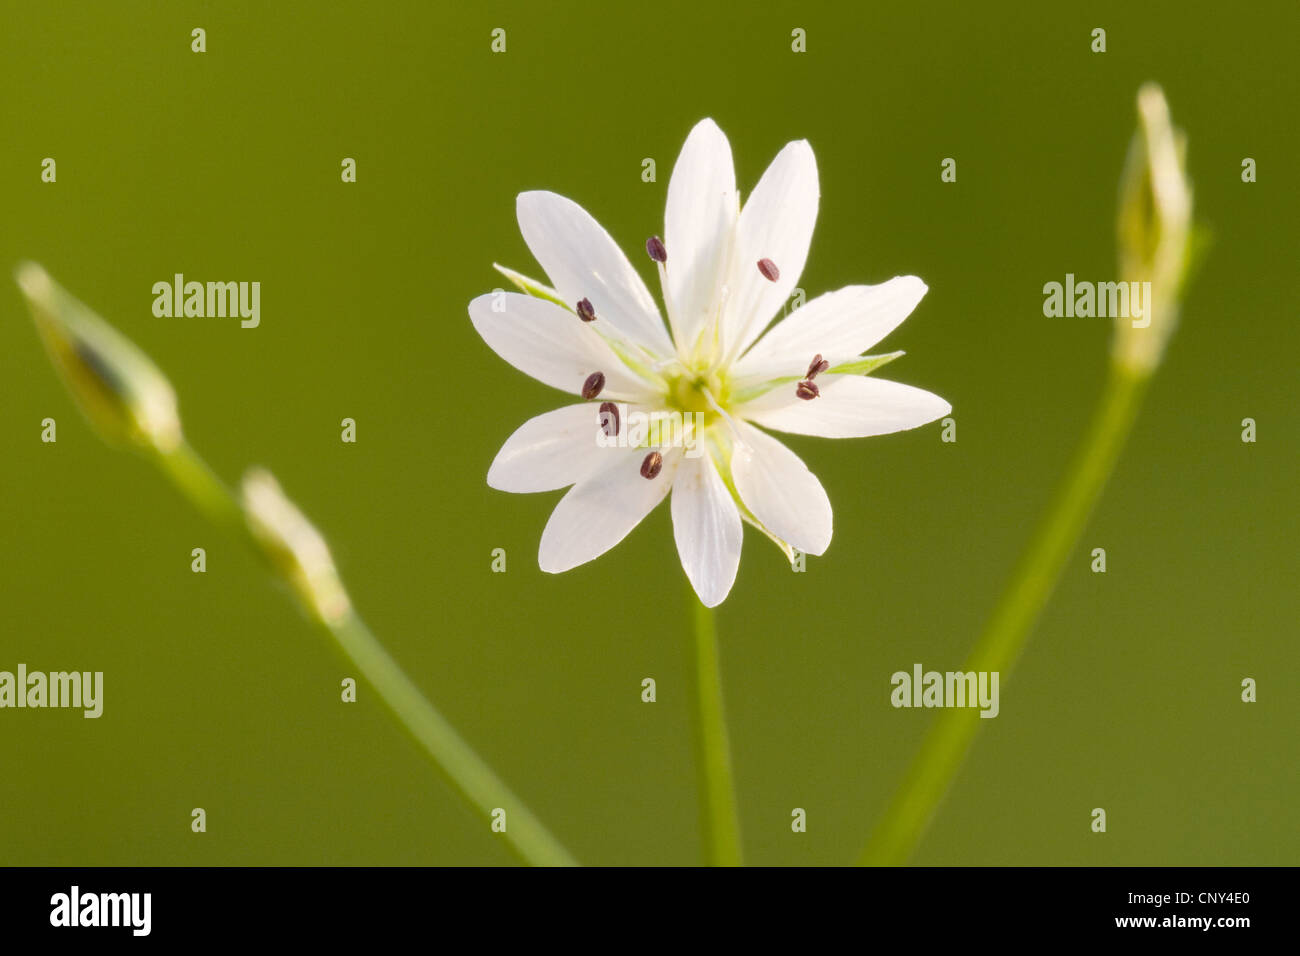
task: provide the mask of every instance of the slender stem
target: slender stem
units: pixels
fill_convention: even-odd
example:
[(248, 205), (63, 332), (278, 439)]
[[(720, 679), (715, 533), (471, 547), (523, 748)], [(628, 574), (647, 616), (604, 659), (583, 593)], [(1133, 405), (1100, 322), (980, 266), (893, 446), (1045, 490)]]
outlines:
[(578, 863), (555, 837), (465, 741), (424, 696), (356, 614), (350, 612), (339, 623), (325, 625), (346, 655), (360, 670), (390, 710), (424, 748), (448, 782), (463, 799), (488, 819), (497, 807), (506, 811), (506, 830), (501, 834), (521, 861), (537, 866), (572, 866)]
[(207, 517), (215, 523), (238, 534), (244, 534), (245, 527), (242, 511), (232, 491), (221, 481), (204, 459), (183, 439), (176, 448), (153, 452), (155, 461), (182, 493)]
[(741, 842), (728, 735), (724, 712), (716, 630), (712, 611), (701, 603), (692, 592), (690, 599), (693, 606), (693, 641), (691, 651), (691, 668), (695, 713), (693, 722), (699, 789), (701, 831), (704, 839), (706, 864), (716, 866), (739, 866), (742, 862)]
[[(1114, 364), (1089, 428), (1045, 518), (1038, 527), (990, 621), (963, 666), (963, 671), (998, 672), (1003, 687), (1086, 523), (1125, 442), (1144, 394), (1148, 377)], [(960, 767), (981, 722), (978, 709), (946, 708), (938, 714), (909, 770), (858, 862), (864, 865), (905, 863), (920, 841), (936, 809)]]
[[(528, 808), (490, 768), (425, 697), (352, 609), (334, 618), (312, 615), (357, 667), (400, 722), (431, 757), (436, 767), (459, 795), (474, 809), (490, 820), (496, 807), (506, 811), (504, 838), (511, 850), (525, 863), (546, 866), (578, 865), (570, 854)], [(235, 496), (192, 447), (183, 442), (177, 448), (155, 454), (155, 460), (180, 491), (210, 519), (240, 537), (250, 538), (243, 511)]]

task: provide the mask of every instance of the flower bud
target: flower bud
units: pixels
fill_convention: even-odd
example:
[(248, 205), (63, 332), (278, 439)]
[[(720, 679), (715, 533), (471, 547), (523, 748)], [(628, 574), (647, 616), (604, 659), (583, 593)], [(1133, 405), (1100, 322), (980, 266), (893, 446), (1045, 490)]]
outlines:
[(1146, 375), (1160, 363), (1167, 341), (1177, 325), (1180, 299), (1189, 264), (1192, 235), (1192, 192), (1186, 173), (1184, 137), (1172, 125), (1168, 104), (1159, 86), (1147, 84), (1138, 92), (1137, 105), (1139, 122), (1121, 181), (1117, 224), (1120, 278), (1128, 283), (1143, 283), (1145, 306), (1142, 316), (1119, 316), (1111, 355), (1119, 365)]
[(328, 546), (320, 533), (284, 494), (275, 478), (266, 470), (254, 468), (245, 473), (241, 489), (242, 504), (249, 529), (277, 572), (289, 583), (308, 612), (327, 625), (340, 622), (351, 610), (350, 600), (342, 584)]
[(150, 448), (165, 452), (178, 447), (182, 436), (175, 392), (166, 378), (145, 354), (97, 314), (58, 285), (38, 264), (22, 263), (14, 273), (31, 312), (49, 356), (82, 412), (104, 439), (111, 444)]

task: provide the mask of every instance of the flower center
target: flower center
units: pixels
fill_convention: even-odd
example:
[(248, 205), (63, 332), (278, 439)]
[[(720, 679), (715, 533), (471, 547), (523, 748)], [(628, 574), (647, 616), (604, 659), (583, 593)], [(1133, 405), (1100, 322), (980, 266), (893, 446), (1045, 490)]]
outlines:
[(669, 379), (666, 400), (669, 407), (683, 412), (702, 413), (711, 418), (715, 413), (714, 401), (719, 405), (725, 407), (729, 389), (724, 379), (716, 372), (699, 372), (687, 370), (682, 373)]

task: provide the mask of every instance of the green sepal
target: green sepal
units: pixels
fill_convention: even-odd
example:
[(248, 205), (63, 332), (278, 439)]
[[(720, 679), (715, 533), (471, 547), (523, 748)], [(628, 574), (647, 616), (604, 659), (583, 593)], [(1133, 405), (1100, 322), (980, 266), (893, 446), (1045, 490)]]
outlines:
[(573, 313), (574, 308), (564, 301), (556, 290), (538, 281), (494, 262), (493, 267), (508, 279), (517, 287), (528, 295), (550, 301)]
[[(871, 356), (863, 356), (833, 367), (821, 374), (864, 375), (869, 374), (878, 368), (904, 355), (903, 351)], [(806, 376), (784, 376), (740, 390), (732, 395), (731, 399), (734, 404), (741, 404), (755, 399), (777, 388), (802, 381)]]

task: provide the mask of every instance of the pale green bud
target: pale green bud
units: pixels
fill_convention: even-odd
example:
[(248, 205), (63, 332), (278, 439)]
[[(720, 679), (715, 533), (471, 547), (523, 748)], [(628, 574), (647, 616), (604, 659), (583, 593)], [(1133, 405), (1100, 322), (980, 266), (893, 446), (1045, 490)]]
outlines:
[(1159, 364), (1169, 338), (1178, 324), (1180, 301), (1191, 255), (1193, 193), (1186, 174), (1185, 138), (1172, 124), (1169, 108), (1161, 89), (1152, 83), (1140, 88), (1137, 99), (1138, 124), (1121, 181), (1117, 222), (1120, 278), (1129, 283), (1150, 283), (1143, 318), (1118, 317), (1113, 348), (1114, 360), (1131, 371), (1146, 375)]
[(275, 478), (267, 471), (255, 468), (245, 473), (241, 491), (242, 505), (250, 531), (275, 569), (291, 586), (306, 609), (325, 624), (336, 625), (351, 611), (351, 605), (325, 540), (294, 503), (285, 496)]
[(22, 263), (15, 272), (17, 282), (26, 299), (47, 352), (82, 412), (108, 443), (168, 452), (180, 444), (182, 434), (175, 392), (166, 378), (145, 354), (97, 314), (58, 285), (38, 264)]

